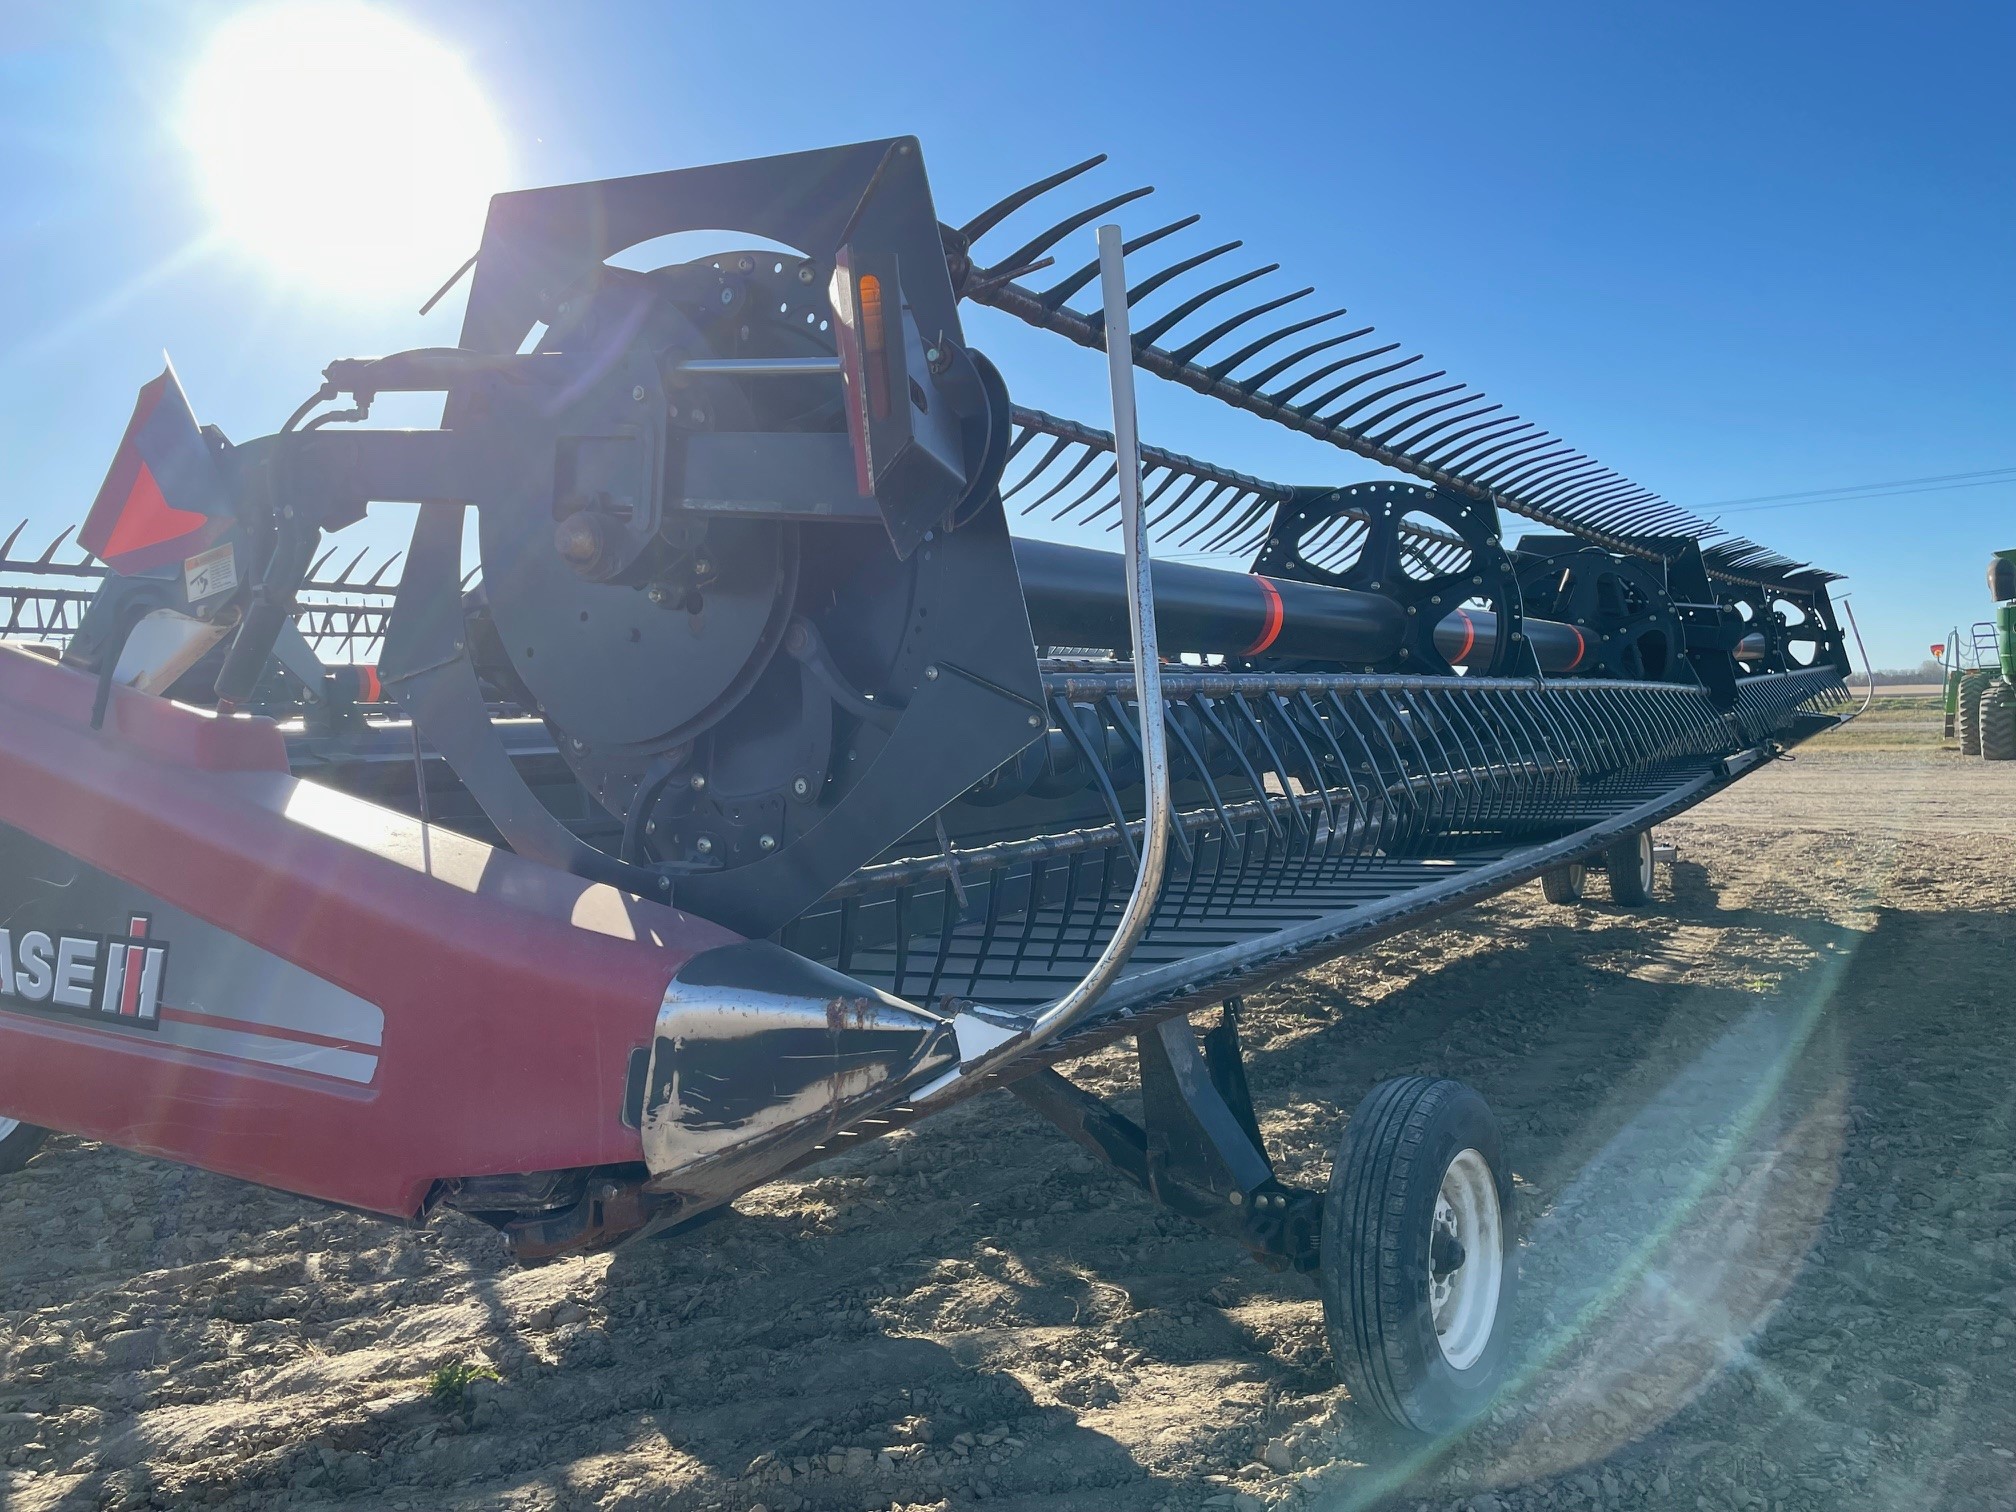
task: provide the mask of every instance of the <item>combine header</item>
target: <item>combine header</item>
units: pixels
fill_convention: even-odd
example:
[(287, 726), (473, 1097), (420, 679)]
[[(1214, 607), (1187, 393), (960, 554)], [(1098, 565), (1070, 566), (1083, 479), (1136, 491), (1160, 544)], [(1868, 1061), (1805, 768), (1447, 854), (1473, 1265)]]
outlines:
[[(1351, 1124), (1327, 1195), (1274, 1177), (1241, 1070), (1238, 993), (1533, 878), (1567, 901), (1596, 862), (1619, 903), (1648, 896), (1652, 828), (1829, 724), (1847, 666), (1824, 574), (1726, 536), (1347, 320), (1226, 261), (1238, 243), (1175, 252), (1194, 216), (1134, 236), (1088, 231), (1147, 190), (1044, 214), (1098, 159), (1021, 190), (955, 229), (938, 221), (916, 141), (903, 139), (497, 197), (456, 347), (341, 361), (274, 435), (237, 443), (199, 423), (171, 370), (148, 384), (79, 540), (96, 562), (6, 556), (0, 772), (0, 1160), (20, 1161), (49, 1127), (413, 1222), (444, 1205), (481, 1217), (531, 1261), (698, 1222), (756, 1183), (1003, 1084), (1160, 1200), (1321, 1284), (1340, 1366), (1356, 1394), (1400, 1422), (1440, 1429), (1488, 1400), (1502, 1358), (1511, 1178), (1488, 1109), (1460, 1084), (1415, 1077), (1375, 1087)], [(1139, 442), (1131, 387), (1137, 368), (1418, 480), (1279, 484)], [(1021, 407), (965, 329), (976, 304), (1109, 353), (1112, 430)], [(419, 505), (403, 568), (337, 565), (328, 538), (389, 502)], [(1075, 1086), (1055, 1066), (1123, 1037), (1139, 1046), (1139, 1121)], [(609, 260), (657, 236), (727, 231), (768, 245), (640, 273)], [(373, 401), (395, 391), (445, 395), (439, 430), (368, 429)], [(1117, 553), (1014, 536), (1011, 517), (1113, 531)], [(1151, 560), (1151, 540), (1248, 569)], [(1540, 527), (1508, 546), (1506, 514)], [(1200, 1041), (1189, 1015), (1224, 1005)]]

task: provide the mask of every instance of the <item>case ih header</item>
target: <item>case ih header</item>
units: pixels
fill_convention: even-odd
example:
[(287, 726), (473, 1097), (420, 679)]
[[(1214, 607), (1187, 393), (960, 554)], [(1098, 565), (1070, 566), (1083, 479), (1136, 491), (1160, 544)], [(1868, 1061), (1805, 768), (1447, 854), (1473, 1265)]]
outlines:
[[(1358, 1395), (1403, 1423), (1442, 1427), (1488, 1398), (1502, 1357), (1510, 1179), (1487, 1109), (1459, 1084), (1414, 1077), (1376, 1087), (1351, 1123), (1328, 1196), (1273, 1177), (1240, 1069), (1237, 993), (1537, 876), (1562, 901), (1600, 861), (1616, 902), (1644, 902), (1653, 875), (1650, 828), (1823, 727), (1847, 666), (1824, 574), (1725, 536), (1345, 319), (1265, 288), (1272, 266), (1220, 276), (1234, 242), (1127, 275), (1195, 217), (1089, 250), (1083, 231), (1147, 190), (1110, 196), (1033, 230), (1098, 159), (1022, 190), (955, 229), (937, 220), (916, 141), (904, 139), (501, 196), (492, 203), (459, 346), (340, 361), (276, 434), (237, 444), (198, 423), (171, 370), (148, 384), (79, 540), (103, 566), (8, 558), (0, 707), (0, 1158), (23, 1159), (48, 1127), (411, 1221), (445, 1205), (480, 1216), (532, 1260), (695, 1222), (772, 1176), (1003, 1083), (1155, 1196), (1277, 1262), (1318, 1273), (1342, 1370)], [(1144, 370), (1421, 480), (1288, 486), (1139, 444), (1132, 371)], [(1113, 432), (1020, 407), (962, 325), (973, 302), (1112, 353)], [(327, 538), (387, 501), (420, 504), (402, 573), (332, 568)], [(1057, 1063), (1127, 1036), (1138, 1041), (1144, 1116), (1136, 1123), (1062, 1077)], [(637, 273), (607, 261), (635, 244), (682, 231), (727, 231), (777, 245)], [(1010, 513), (1109, 525), (1121, 553), (1014, 538)], [(445, 395), (439, 430), (366, 429), (373, 400), (394, 391)], [(1250, 573), (1149, 561), (1148, 541), (1251, 560)], [(1503, 512), (1545, 527), (1506, 547)], [(1226, 1004), (1200, 1044), (1187, 1015)]]

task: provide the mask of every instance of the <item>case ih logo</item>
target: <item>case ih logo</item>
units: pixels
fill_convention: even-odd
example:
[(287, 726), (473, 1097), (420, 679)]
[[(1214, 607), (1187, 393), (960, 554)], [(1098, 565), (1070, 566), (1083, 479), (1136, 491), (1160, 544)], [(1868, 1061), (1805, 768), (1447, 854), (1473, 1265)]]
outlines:
[(132, 914), (126, 937), (0, 929), (0, 1008), (27, 1007), (95, 1019), (110, 1018), (130, 1027), (157, 1029), (167, 944), (149, 938), (150, 918)]

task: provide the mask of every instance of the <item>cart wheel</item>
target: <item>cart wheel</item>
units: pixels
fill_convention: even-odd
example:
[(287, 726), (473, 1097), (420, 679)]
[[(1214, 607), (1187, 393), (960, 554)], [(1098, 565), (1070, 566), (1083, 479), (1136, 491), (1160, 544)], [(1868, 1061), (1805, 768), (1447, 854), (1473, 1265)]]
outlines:
[(1556, 904), (1571, 904), (1579, 902), (1583, 898), (1586, 867), (1581, 863), (1571, 863), (1544, 871), (1541, 878), (1543, 893), (1548, 902)]
[(1333, 1359), (1353, 1398), (1403, 1427), (1434, 1434), (1452, 1430), (1487, 1407), (1505, 1369), (1507, 1320), (1514, 1278), (1509, 1239), (1512, 1188), (1496, 1122), (1479, 1092), (1455, 1080), (1403, 1076), (1380, 1083), (1361, 1101), (1346, 1130), (1323, 1207), (1319, 1280)]
[(1605, 851), (1605, 860), (1613, 903), (1624, 906), (1639, 906), (1652, 899), (1655, 869), (1653, 839), (1649, 830), (1641, 830), (1634, 835), (1619, 840)]
[(0, 1174), (16, 1172), (25, 1166), (38, 1151), (48, 1135), (49, 1130), (13, 1119), (0, 1118)]

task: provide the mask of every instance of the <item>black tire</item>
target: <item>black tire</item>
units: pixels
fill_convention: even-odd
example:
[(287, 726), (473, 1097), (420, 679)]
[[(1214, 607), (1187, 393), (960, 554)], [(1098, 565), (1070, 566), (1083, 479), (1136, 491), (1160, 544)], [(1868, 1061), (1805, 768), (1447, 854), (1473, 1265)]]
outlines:
[[(1488, 1407), (1505, 1373), (1514, 1272), (1510, 1238), (1513, 1191), (1497, 1124), (1480, 1093), (1457, 1081), (1415, 1076), (1382, 1081), (1361, 1101), (1346, 1130), (1324, 1203), (1319, 1281), (1332, 1357), (1354, 1400), (1403, 1428), (1440, 1435), (1458, 1427)], [(1432, 1290), (1484, 1255), (1461, 1257), (1455, 1266), (1437, 1272), (1437, 1211), (1445, 1177), (1457, 1177), (1459, 1158), (1476, 1191), (1495, 1193), (1497, 1255), (1468, 1278), (1481, 1289), (1473, 1300), (1480, 1309), (1487, 1291), (1490, 1311), (1451, 1315), (1459, 1335), (1456, 1364), (1438, 1332)]]
[(1641, 830), (1614, 843), (1604, 853), (1612, 900), (1617, 905), (1630, 907), (1641, 906), (1651, 900), (1655, 868), (1652, 837), (1649, 830)]
[(1577, 903), (1583, 898), (1586, 867), (1581, 863), (1572, 863), (1550, 869), (1542, 874), (1541, 880), (1544, 896), (1549, 903), (1565, 905)]
[(1981, 754), (1986, 761), (2016, 761), (2016, 688), (2006, 679), (1998, 678), (1990, 684), (1981, 701), (1978, 714), (1978, 731)]
[(21, 1170), (40, 1149), (50, 1133), (47, 1129), (9, 1119), (0, 1119), (0, 1174), (9, 1174)]
[(1983, 669), (1971, 669), (1962, 673), (1958, 697), (1957, 727), (1962, 755), (1982, 755), (1981, 736), (1981, 704), (1989, 682), (1989, 674)]

